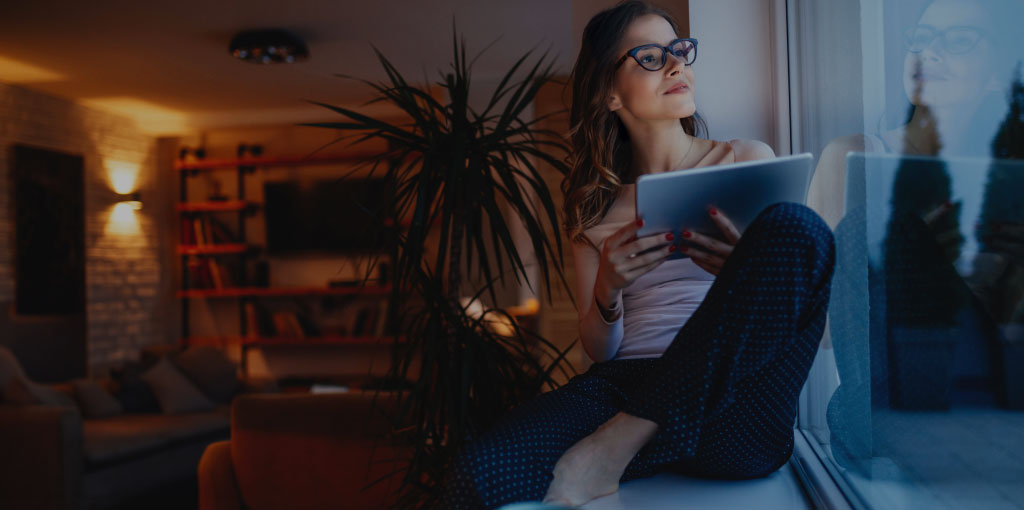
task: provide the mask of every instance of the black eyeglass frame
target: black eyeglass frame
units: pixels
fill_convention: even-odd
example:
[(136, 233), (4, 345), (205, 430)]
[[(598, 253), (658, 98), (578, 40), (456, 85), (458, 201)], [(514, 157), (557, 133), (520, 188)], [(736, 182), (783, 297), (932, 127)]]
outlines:
[[(988, 34), (985, 30), (977, 27), (967, 26), (953, 26), (943, 30), (930, 25), (923, 24), (910, 27), (905, 30), (903, 36), (904, 48), (911, 53), (920, 53), (933, 43), (934, 39), (939, 37), (943, 50), (947, 53), (953, 55), (959, 55), (966, 54), (972, 51)], [(979, 36), (970, 46), (963, 50), (951, 51), (948, 37), (949, 33), (957, 30), (973, 32)], [(930, 31), (931, 35), (926, 42), (921, 45), (915, 45), (912, 41), (912, 36), (918, 29), (924, 29)]]
[[(624, 55), (620, 58), (615, 67), (617, 70), (628, 57), (633, 57), (636, 62), (644, 69), (653, 72), (660, 70), (664, 67), (667, 62), (667, 56), (670, 51), (672, 46), (682, 41), (686, 41), (692, 43), (692, 57), (689, 62), (683, 61), (684, 65), (690, 66), (696, 61), (698, 42), (696, 38), (680, 38), (672, 41), (667, 46), (663, 46), (656, 44), (646, 44), (631, 49)], [(637, 56), (637, 52), (648, 48), (659, 48), (662, 52), (660, 64), (656, 69), (650, 69), (643, 64)]]

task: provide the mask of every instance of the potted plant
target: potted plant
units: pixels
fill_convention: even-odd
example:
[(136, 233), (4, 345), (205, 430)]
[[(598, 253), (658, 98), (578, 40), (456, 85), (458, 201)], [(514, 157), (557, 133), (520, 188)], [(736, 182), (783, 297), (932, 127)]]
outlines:
[[(303, 124), (350, 132), (355, 144), (370, 139), (387, 140), (388, 150), (372, 161), (371, 175), (383, 175), (394, 195), (386, 210), (390, 220), (376, 225), (383, 232), (392, 232), (395, 248), (388, 272), (392, 288), (394, 346), (389, 374), (397, 381), (410, 381), (400, 394), (396, 423), (409, 424), (399, 430), (412, 446), (412, 456), (397, 474), (402, 480), (398, 503), (401, 507), (437, 507), (449, 464), (461, 445), (512, 407), (538, 394), (546, 386), (556, 386), (556, 371), (565, 376), (573, 369), (564, 360), (565, 352), (534, 332), (518, 326), (507, 313), (491, 307), (474, 314), (469, 303), (484, 295), (496, 303), (495, 285), (511, 274), (518, 283), (532, 286), (506, 216), (510, 213), (522, 223), (550, 300), (551, 269), (566, 288), (559, 223), (554, 202), (536, 164), (545, 163), (563, 175), (568, 171), (564, 158), (569, 151), (560, 135), (537, 125), (548, 116), (526, 120), (521, 117), (542, 86), (552, 79), (551, 66), (543, 53), (532, 66), (524, 66), (532, 50), (512, 65), (481, 112), (470, 106), (470, 70), (464, 40), (460, 42), (453, 27), (453, 63), (438, 85), (447, 93), (443, 103), (424, 90), (408, 83), (381, 52), (373, 48), (389, 79), (381, 84), (343, 75), (369, 85), (376, 92), (373, 101), (395, 105), (412, 120), (401, 126), (344, 108), (316, 102), (346, 118), (340, 121)], [(483, 282), (471, 300), (462, 299), (464, 265), (471, 271), (474, 263)], [(408, 223), (406, 228), (388, 230), (385, 225)], [(436, 253), (427, 249), (428, 239), (436, 247)], [(496, 320), (510, 329), (492, 327)]]

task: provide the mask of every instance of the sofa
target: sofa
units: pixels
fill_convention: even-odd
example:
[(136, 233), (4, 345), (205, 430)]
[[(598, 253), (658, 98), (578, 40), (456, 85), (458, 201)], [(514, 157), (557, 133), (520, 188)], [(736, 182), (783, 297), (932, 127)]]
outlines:
[[(9, 350), (0, 348), (0, 458), (0, 507), (7, 509), (77, 509), (108, 508), (154, 489), (195, 478), (200, 457), (210, 443), (230, 437), (230, 405), (235, 395), (256, 391), (274, 391), (273, 385), (247, 385), (237, 379), (233, 365), (215, 348), (169, 349), (144, 351), (147, 361), (133, 368), (148, 384), (160, 407), (147, 409), (138, 390), (145, 390), (137, 378), (132, 383), (125, 368), (118, 379), (75, 380), (60, 384), (43, 385), (31, 382)], [(218, 378), (231, 387), (203, 387)], [(193, 376), (188, 376), (181, 366), (192, 367)]]
[(371, 486), (367, 485), (400, 467), (396, 459), (408, 459), (409, 451), (384, 442), (382, 438), (392, 425), (387, 417), (395, 411), (395, 399), (388, 394), (371, 391), (354, 391), (349, 393), (244, 395), (235, 400), (231, 414), (231, 439), (211, 444), (202, 457), (199, 467), (199, 510), (285, 509), (300, 510), (339, 508), (362, 509), (386, 509), (393, 500), (398, 481), (396, 477)]

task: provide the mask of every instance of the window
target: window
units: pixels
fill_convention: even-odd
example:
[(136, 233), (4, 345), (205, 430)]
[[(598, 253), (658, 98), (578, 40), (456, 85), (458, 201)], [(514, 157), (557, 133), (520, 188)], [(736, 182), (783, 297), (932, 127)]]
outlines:
[(1024, 88), (1020, 79), (1024, 60), (1023, 3), (1012, 0), (861, 0), (857, 2), (787, 1), (792, 150), (816, 155), (817, 164), (809, 202), (834, 229), (837, 241), (837, 260), (827, 332), (800, 398), (799, 430), (854, 506), (873, 508), (1024, 508), (1024, 367), (1024, 161)]

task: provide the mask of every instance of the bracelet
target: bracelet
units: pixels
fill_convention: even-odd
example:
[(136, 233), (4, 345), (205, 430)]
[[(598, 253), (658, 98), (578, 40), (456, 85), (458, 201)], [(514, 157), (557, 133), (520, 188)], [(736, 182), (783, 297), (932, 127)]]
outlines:
[(600, 313), (606, 322), (612, 322), (616, 321), (619, 317), (619, 313), (620, 309), (617, 300), (614, 304), (611, 309), (607, 309), (601, 305), (595, 294), (594, 301)]

